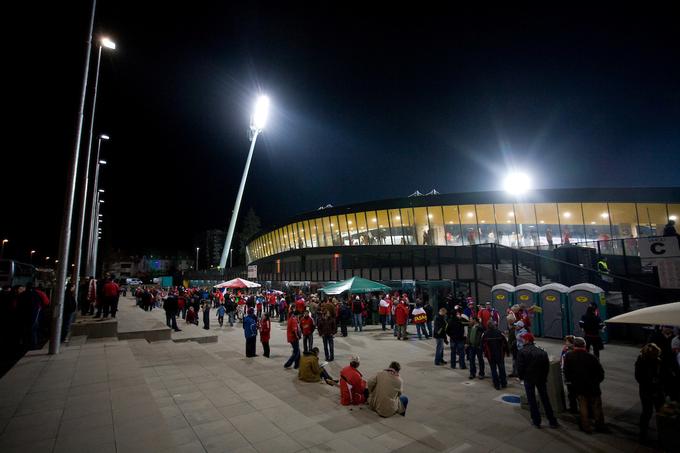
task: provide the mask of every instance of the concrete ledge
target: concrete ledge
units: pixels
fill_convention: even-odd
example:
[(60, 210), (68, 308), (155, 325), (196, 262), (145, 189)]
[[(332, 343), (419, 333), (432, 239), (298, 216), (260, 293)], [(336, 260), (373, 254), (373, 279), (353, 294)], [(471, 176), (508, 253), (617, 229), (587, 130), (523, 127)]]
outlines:
[(149, 330), (136, 331), (118, 332), (118, 340), (124, 340), (143, 339), (149, 342), (168, 340), (172, 339), (171, 338), (171, 329), (162, 325), (157, 328), (153, 328)]
[(114, 318), (99, 319), (95, 319), (91, 317), (80, 317), (72, 324), (71, 331), (71, 336), (86, 336), (89, 338), (100, 338), (117, 337), (118, 327), (118, 320)]

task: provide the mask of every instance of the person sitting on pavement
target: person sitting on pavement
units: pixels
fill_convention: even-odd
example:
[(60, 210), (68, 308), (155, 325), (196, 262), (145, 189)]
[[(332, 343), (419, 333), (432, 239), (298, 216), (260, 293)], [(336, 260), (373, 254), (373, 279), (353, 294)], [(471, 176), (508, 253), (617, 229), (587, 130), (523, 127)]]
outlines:
[(338, 385), (338, 381), (333, 379), (324, 368), (319, 363), (318, 354), (319, 356), (319, 348), (313, 347), (311, 351), (303, 353), (303, 355), (300, 359), (300, 364), (298, 374), (299, 379), (305, 382), (319, 382), (323, 378), (328, 385), (334, 386)]
[(341, 370), (340, 377), (340, 401), (342, 405), (360, 405), (365, 403), (367, 399), (368, 393), (366, 386), (366, 382), (358, 368), (360, 364), (360, 360), (358, 355), (353, 355), (350, 359), (350, 364)]
[(398, 362), (392, 362), (388, 368), (378, 373), (372, 378), (367, 383), (369, 394), (368, 401), (370, 408), (382, 417), (390, 417), (395, 414), (405, 415), (408, 402), (408, 398), (402, 394), (403, 390), (403, 382), (399, 374), (401, 367)]
[(548, 355), (545, 351), (534, 344), (534, 336), (530, 333), (524, 334), (524, 346), (518, 354), (518, 370), (519, 378), (524, 381), (524, 385), (529, 406), (533, 426), (537, 428), (541, 428), (541, 416), (535, 394), (537, 389), (541, 401), (541, 405), (548, 419), (551, 428), (558, 428), (559, 425), (554, 415), (550, 401), (547, 392), (547, 388), (546, 384), (550, 366)]

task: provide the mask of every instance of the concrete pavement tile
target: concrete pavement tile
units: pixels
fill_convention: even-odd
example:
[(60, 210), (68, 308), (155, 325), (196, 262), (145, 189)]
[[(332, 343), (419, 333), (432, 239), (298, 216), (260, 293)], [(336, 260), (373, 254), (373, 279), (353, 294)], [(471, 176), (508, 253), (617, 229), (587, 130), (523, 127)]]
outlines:
[(281, 406), (286, 404), (279, 399), (270, 395), (267, 395), (260, 398), (248, 400), (249, 404), (250, 404), (257, 409), (261, 410)]
[(252, 406), (246, 402), (238, 403), (220, 407), (218, 407), (218, 410), (225, 418), (230, 419), (233, 417), (236, 417), (253, 413), (258, 411)]
[(331, 440), (335, 438), (336, 434), (318, 425), (315, 425), (288, 433), (292, 438), (305, 447), (311, 447)]
[(389, 450), (394, 450), (402, 447), (408, 444), (413, 442), (413, 439), (402, 434), (396, 431), (391, 431), (374, 438), (373, 441), (385, 447)]
[(175, 447), (175, 451), (178, 453), (205, 453), (206, 451), (200, 441), (197, 440), (190, 443), (182, 445)]
[(40, 440), (33, 440), (28, 439), (21, 443), (17, 444), (13, 444), (5, 443), (0, 436), (0, 450), (4, 453), (51, 453), (54, 447), (55, 439), (51, 438)]
[(179, 446), (195, 442), (200, 440), (198, 438), (191, 427), (187, 426), (187, 427), (179, 429), (173, 429), (170, 434), (174, 445)]
[(281, 435), (252, 445), (259, 453), (292, 453), (305, 449), (302, 445), (286, 434)]
[(82, 417), (67, 419), (62, 419), (59, 430), (59, 437), (67, 433), (78, 432), (98, 427), (113, 425), (113, 417), (110, 409), (98, 412), (92, 413)]
[(251, 446), (248, 440), (236, 431), (231, 433), (222, 434), (206, 439), (202, 441), (203, 446), (208, 453), (229, 453), (237, 449)]
[(211, 407), (211, 408), (188, 411), (184, 412), (184, 415), (188, 422), (193, 426), (198, 425), (217, 420), (223, 418), (220, 412), (216, 409)]
[(224, 419), (206, 423), (198, 425), (192, 427), (197, 436), (202, 440), (211, 438), (220, 434), (230, 433), (235, 431), (236, 429), (231, 423)]
[(97, 446), (108, 443), (112, 444), (116, 441), (112, 425), (105, 426), (93, 427), (83, 430), (68, 432), (60, 431), (60, 435), (56, 438), (55, 451), (61, 451), (68, 452), (86, 450), (95, 450)]

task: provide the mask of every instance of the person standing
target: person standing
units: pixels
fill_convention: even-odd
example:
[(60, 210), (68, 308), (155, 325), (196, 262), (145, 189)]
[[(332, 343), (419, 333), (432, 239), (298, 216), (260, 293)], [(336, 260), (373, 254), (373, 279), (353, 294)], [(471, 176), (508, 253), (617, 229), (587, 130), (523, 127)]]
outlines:
[(298, 370), (300, 363), (300, 353), (299, 342), (302, 335), (296, 313), (292, 309), (287, 322), (287, 340), (291, 345), (292, 349), (292, 353), (290, 357), (284, 365), (284, 368), (290, 368), (294, 363), (294, 368)]
[(507, 341), (505, 337), (496, 327), (494, 321), (489, 321), (487, 329), (482, 338), (482, 345), (490, 367), (494, 386), (498, 390), (507, 387), (507, 381), (504, 358), (509, 355), (509, 351)]
[(409, 314), (409, 310), (406, 304), (402, 298), (395, 309), (395, 316), (397, 332), (397, 336), (398, 340), (402, 340), (402, 338), (405, 342), (408, 338), (407, 329), (407, 325)]
[(210, 314), (211, 305), (209, 301), (206, 300), (203, 304), (203, 322), (204, 326), (202, 327), (206, 330), (209, 330)]
[(338, 309), (338, 316), (340, 323), (341, 333), (343, 337), (347, 337), (348, 333), (347, 332), (347, 328), (349, 324), (352, 317), (352, 313), (347, 303), (343, 302)]
[(428, 338), (432, 337), (433, 335), (433, 322), (434, 314), (432, 305), (428, 302), (426, 302), (423, 307), (427, 316), (426, 325), (428, 333)]
[(524, 385), (531, 416), (533, 426), (537, 428), (541, 428), (541, 417), (536, 398), (536, 389), (538, 392), (542, 406), (548, 420), (551, 428), (555, 428), (560, 427), (554, 415), (547, 391), (546, 385), (550, 367), (548, 355), (544, 350), (536, 346), (534, 342), (534, 337), (530, 332), (524, 335), (524, 346), (518, 354), (518, 368), (519, 378), (524, 381)]
[(604, 324), (601, 319), (597, 314), (597, 306), (595, 303), (591, 303), (588, 307), (586, 313), (581, 318), (579, 325), (583, 331), (586, 344), (586, 349), (589, 353), (592, 345), (594, 356), (599, 359), (599, 351), (604, 347), (600, 336), (600, 332), (603, 328)]
[(74, 316), (77, 309), (77, 303), (75, 297), (75, 284), (69, 284), (65, 295), (63, 313), (62, 323), (61, 340), (62, 343), (66, 341), (69, 332), (70, 326), (73, 321)]
[(465, 327), (463, 323), (462, 312), (459, 306), (456, 306), (454, 311), (448, 321), (447, 334), (451, 343), (451, 360), (450, 365), (452, 369), (456, 369), (456, 361), (457, 357), (461, 369), (467, 369), (465, 361), (465, 344), (466, 340), (465, 335)]
[(395, 414), (405, 415), (408, 402), (408, 398), (403, 393), (403, 382), (399, 374), (401, 368), (399, 362), (392, 362), (388, 368), (378, 373), (368, 381), (367, 385), (369, 392), (368, 402), (371, 409), (382, 417), (390, 417)]
[(323, 342), (326, 361), (331, 362), (334, 360), (334, 336), (337, 332), (337, 325), (335, 320), (328, 311), (323, 310), (321, 313), (321, 317), (318, 323), (318, 332), (321, 337)]
[(217, 312), (218, 322), (220, 327), (223, 327), (224, 320), (225, 310), (224, 304), (220, 303), (217, 307)]
[(433, 336), (436, 341), (436, 346), (434, 363), (438, 366), (449, 363), (444, 360), (444, 344), (448, 344), (447, 333), (447, 310), (445, 307), (441, 307), (438, 314), (435, 319)]
[(177, 296), (173, 295), (169, 295), (164, 302), (163, 308), (164, 308), (166, 315), (166, 325), (171, 328), (176, 332), (181, 331), (177, 325), (176, 318), (178, 310), (178, 301)]
[(421, 303), (418, 303), (416, 307), (413, 311), (413, 320), (415, 324), (417, 332), (418, 339), (420, 339), (424, 336), (429, 340), (429, 336), (426, 329), (427, 315)]
[(565, 355), (564, 364), (564, 373), (567, 385), (571, 385), (578, 402), (580, 414), (580, 429), (589, 434), (592, 433), (588, 408), (592, 408), (592, 414), (595, 421), (595, 428), (600, 431), (606, 430), (602, 408), (600, 384), (605, 378), (604, 370), (597, 358), (586, 350), (586, 341), (581, 337), (576, 337), (574, 341), (574, 349)]
[(243, 324), (244, 333), (246, 341), (246, 357), (257, 357), (256, 350), (257, 328), (258, 321), (255, 315), (255, 311), (252, 307), (248, 309), (247, 316), (244, 317)]
[(385, 298), (383, 294), (379, 302), (379, 308), (378, 308), (380, 320), (382, 326), (382, 330), (385, 331), (386, 329), (386, 325), (389, 314), (389, 304)]
[(355, 332), (363, 330), (363, 323), (362, 314), (364, 310), (364, 304), (361, 300), (359, 296), (355, 296), (355, 297), (352, 303), (353, 324)]
[(664, 395), (661, 384), (662, 373), (661, 350), (655, 343), (649, 343), (642, 348), (638, 357), (635, 363), (635, 378), (639, 385), (639, 395), (642, 406), (642, 410), (639, 421), (640, 435), (640, 442), (645, 443), (647, 439), (648, 426), (654, 409), (658, 413), (664, 402)]
[(484, 360), (482, 348), (482, 337), (484, 332), (476, 318), (471, 318), (469, 321), (468, 335), (466, 340), (467, 352), (469, 363), (470, 372), (469, 379), (474, 379), (477, 374), (477, 361), (479, 365), (479, 379), (484, 379), (485, 375), (484, 366)]
[(313, 333), (315, 329), (315, 324), (313, 319), (310, 315), (309, 309), (303, 313), (305, 314), (300, 321), (300, 325), (302, 330), (303, 340), (303, 348), (304, 352), (310, 352), (313, 346)]
[(269, 358), (270, 356), (270, 350), (269, 343), (270, 339), (271, 327), (270, 314), (268, 313), (264, 315), (264, 317), (259, 323), (260, 339), (262, 344), (263, 350), (263, 356)]

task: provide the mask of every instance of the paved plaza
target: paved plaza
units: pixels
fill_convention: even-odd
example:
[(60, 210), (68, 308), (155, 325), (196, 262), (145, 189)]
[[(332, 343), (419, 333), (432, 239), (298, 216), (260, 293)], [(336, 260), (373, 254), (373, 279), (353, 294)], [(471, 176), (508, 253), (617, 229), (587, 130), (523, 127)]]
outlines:
[[(434, 340), (417, 340), (414, 334), (407, 343), (373, 326), (358, 334), (351, 331), (347, 338), (336, 337), (336, 361), (329, 365), (330, 374), (337, 379), (350, 354), (361, 355), (361, 371), (366, 379), (395, 360), (401, 362), (405, 393), (409, 398), (408, 415), (383, 419), (365, 407), (341, 407), (338, 387), (299, 382), (295, 371), (282, 368), (290, 352), (283, 326), (272, 322), (271, 357), (245, 358), (244, 336), (240, 326), (219, 328), (214, 313), (210, 332), (181, 322), (177, 337), (217, 335), (217, 343), (159, 341), (73, 338), (59, 356), (48, 356), (45, 349), (27, 354), (0, 382), (0, 452), (192, 452), (382, 452), (393, 451), (416, 452), (620, 452), (651, 451), (636, 442), (640, 407), (632, 369), (638, 348), (609, 344), (601, 355), (606, 377), (603, 387), (604, 411), (611, 433), (587, 435), (579, 431), (571, 414), (560, 415), (561, 430), (532, 428), (527, 411), (499, 400), (503, 394), (521, 395), (523, 387), (513, 378), (505, 391), (495, 391), (489, 379), (469, 381), (467, 372), (433, 365)], [(151, 317), (164, 321), (163, 310), (146, 313), (136, 308), (132, 298), (121, 298), (121, 323), (130, 316)], [(561, 348), (560, 342), (538, 341), (554, 358)], [(323, 349), (317, 336), (314, 344)]]

